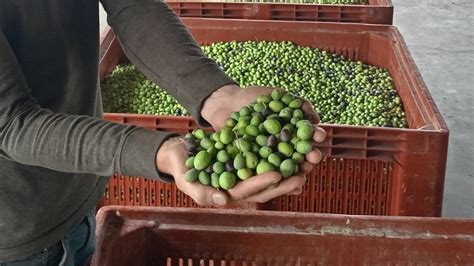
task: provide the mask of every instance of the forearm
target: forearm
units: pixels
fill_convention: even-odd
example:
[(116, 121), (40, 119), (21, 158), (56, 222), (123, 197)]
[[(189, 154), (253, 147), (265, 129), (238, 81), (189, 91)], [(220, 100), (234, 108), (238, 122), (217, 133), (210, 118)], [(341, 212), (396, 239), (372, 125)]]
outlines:
[(143, 175), (153, 178), (158, 178), (158, 173), (156, 167), (156, 153), (162, 142), (169, 134), (150, 131), (135, 127), (116, 124), (104, 121), (96, 118), (55, 113), (38, 105), (31, 94), (15, 55), (6, 38), (0, 31), (0, 156), (10, 159), (23, 164), (38, 166), (65, 172), (84, 173), (103, 175), (110, 175), (116, 172), (127, 175)]
[(166, 4), (150, 0), (101, 0), (108, 14), (108, 21), (117, 35), (128, 58), (143, 71), (146, 76), (157, 83), (177, 99), (191, 114), (200, 123), (205, 124), (200, 114), (203, 101), (215, 90), (229, 84), (236, 84), (213, 61), (204, 56), (201, 50), (180, 20)]

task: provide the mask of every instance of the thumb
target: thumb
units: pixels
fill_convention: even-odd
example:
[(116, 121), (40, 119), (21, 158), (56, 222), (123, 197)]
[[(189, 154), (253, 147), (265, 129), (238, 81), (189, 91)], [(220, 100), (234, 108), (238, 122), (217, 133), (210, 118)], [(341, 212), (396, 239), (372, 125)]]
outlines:
[(179, 184), (178, 188), (183, 192), (193, 199), (198, 205), (205, 206), (210, 206), (221, 207), (227, 205), (229, 202), (229, 198), (227, 194), (212, 187), (205, 186), (197, 182), (191, 183), (184, 181)]

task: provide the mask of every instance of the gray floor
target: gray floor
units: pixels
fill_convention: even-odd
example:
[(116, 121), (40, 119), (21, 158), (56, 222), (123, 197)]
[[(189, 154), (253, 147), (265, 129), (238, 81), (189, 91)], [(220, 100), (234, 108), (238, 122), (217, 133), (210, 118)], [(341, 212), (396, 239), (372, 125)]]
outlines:
[(402, 33), (430, 91), (445, 119), (450, 130), (450, 139), (445, 187), (443, 216), (474, 217), (474, 150), (473, 146), (474, 126), (474, 111), (473, 107), (474, 95), (474, 22), (474, 1), (468, 0), (392, 0), (395, 7), (394, 23)]
[[(443, 216), (474, 218), (474, 150), (473, 146), (474, 126), (474, 111), (473, 106), (474, 96), (474, 15), (474, 1), (468, 0), (392, 0), (395, 7), (395, 24), (403, 34), (416, 63), (422, 73), (424, 79), (444, 117), (450, 129), (450, 141), (445, 189)], [(101, 22), (101, 28), (105, 27), (105, 15), (102, 11)]]

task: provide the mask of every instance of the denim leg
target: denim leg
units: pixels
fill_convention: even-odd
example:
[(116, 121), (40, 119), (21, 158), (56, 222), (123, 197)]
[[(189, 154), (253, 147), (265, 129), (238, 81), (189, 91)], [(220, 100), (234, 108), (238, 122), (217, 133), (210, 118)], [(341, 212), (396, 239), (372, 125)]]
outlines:
[(64, 238), (64, 239), (49, 248), (31, 256), (18, 260), (4, 263), (0, 263), (0, 266), (81, 266), (85, 266), (94, 252), (96, 244), (95, 233), (96, 222), (95, 219), (95, 210), (93, 210), (76, 226), (72, 228)]
[(94, 252), (96, 244), (95, 237), (95, 229), (96, 225), (95, 216), (95, 211), (93, 211), (84, 218), (81, 223), (71, 230), (62, 241), (62, 244), (66, 252), (60, 265), (69, 266), (83, 266), (87, 263)]
[(0, 263), (0, 266), (58, 266), (63, 256), (64, 252), (61, 242), (58, 243), (38, 253), (19, 260), (4, 263)]

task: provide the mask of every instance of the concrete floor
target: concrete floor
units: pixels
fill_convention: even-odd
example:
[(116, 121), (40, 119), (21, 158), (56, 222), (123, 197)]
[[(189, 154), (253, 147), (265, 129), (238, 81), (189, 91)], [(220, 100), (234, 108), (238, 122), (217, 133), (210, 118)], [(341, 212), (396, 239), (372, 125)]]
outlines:
[[(458, 217), (469, 217), (474, 218), (474, 155), (473, 140), (474, 132), (474, 111), (473, 107), (474, 95), (474, 27), (474, 1), (468, 0), (392, 0), (395, 7), (394, 23), (400, 30), (403, 35), (428, 87), (444, 117), (450, 129), (450, 139), (444, 198), (443, 216)], [(101, 11), (101, 28), (105, 28), (105, 13)]]
[(395, 7), (394, 22), (403, 35), (413, 57), (431, 93), (450, 129), (450, 138), (444, 198), (443, 216), (474, 217), (474, 149), (472, 145), (474, 138), (474, 111), (473, 106), (474, 96), (474, 16), (474, 1), (468, 0), (392, 0)]

